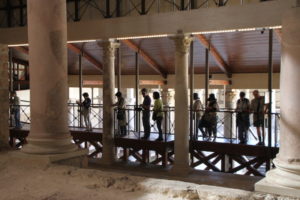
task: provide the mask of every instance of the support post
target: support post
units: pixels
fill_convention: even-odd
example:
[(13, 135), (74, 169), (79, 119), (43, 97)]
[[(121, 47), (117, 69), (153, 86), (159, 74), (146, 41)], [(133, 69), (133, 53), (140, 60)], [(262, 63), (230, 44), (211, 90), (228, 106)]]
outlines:
[(193, 40), (190, 45), (190, 54), (189, 58), (190, 72), (190, 141), (193, 137), (194, 129), (194, 120), (195, 113), (193, 111), (193, 102), (194, 84), (194, 62), (193, 57), (194, 49), (194, 45)]
[(74, 21), (80, 21), (80, 0), (74, 0), (74, 4), (75, 16)]
[(0, 44), (0, 111), (1, 109), (0, 116), (0, 151), (3, 150), (8, 149), (9, 145), (8, 146), (9, 136), (9, 122), (8, 124), (9, 118), (9, 92), (8, 71), (8, 47), (5, 45)]
[(116, 69), (118, 69), (117, 78), (117, 85), (118, 91), (121, 91), (121, 68), (122, 70), (121, 65), (121, 48), (118, 48), (117, 51), (117, 64), (118, 68)]
[(115, 54), (116, 50), (119, 46), (119, 43), (115, 42), (115, 40), (107, 40), (102, 43), (103, 52), (103, 69), (104, 67), (103, 74), (103, 150), (102, 163), (109, 165), (115, 162), (116, 156), (114, 145), (114, 108), (112, 105), (114, 104), (115, 84)]
[(141, 0), (141, 15), (145, 15), (146, 13), (146, 0)]
[(209, 88), (209, 50), (207, 47), (205, 50), (205, 108), (207, 107), (207, 103)]
[(190, 44), (192, 40), (192, 37), (180, 33), (171, 39), (174, 39), (176, 49), (175, 54), (175, 108), (175, 142), (174, 147), (175, 157), (173, 169), (173, 172), (177, 174), (186, 175), (189, 171), (190, 167), (189, 166), (189, 116), (188, 85), (188, 78), (189, 58)]
[(116, 0), (116, 17), (120, 17), (121, 15), (121, 0)]
[[(79, 100), (81, 103), (83, 99), (82, 98), (82, 94), (83, 82), (83, 78), (82, 63), (82, 56), (81, 52), (78, 56), (79, 72)], [(82, 119), (81, 110), (82, 112), (82, 108), (80, 105), (79, 107), (79, 127), (83, 127)]]
[[(135, 96), (136, 100), (135, 103), (135, 107), (138, 108), (139, 104), (139, 55), (137, 51), (135, 54)], [(139, 128), (140, 130), (139, 125), (139, 121), (140, 123), (139, 116), (140, 112), (138, 111), (136, 111), (135, 118), (135, 130), (140, 133)], [(140, 135), (139, 136), (140, 138)]]
[(110, 0), (106, 0), (106, 4), (105, 2), (106, 8), (106, 13), (105, 18), (111, 18), (110, 9)]

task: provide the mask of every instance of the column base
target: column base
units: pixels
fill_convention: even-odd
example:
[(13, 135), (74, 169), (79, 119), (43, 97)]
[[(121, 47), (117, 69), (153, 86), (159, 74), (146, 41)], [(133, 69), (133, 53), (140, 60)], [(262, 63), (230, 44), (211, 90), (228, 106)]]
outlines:
[(57, 139), (47, 139), (37, 138), (39, 139), (32, 138), (28, 138), (28, 144), (24, 145), (24, 146), (21, 150), (22, 152), (30, 154), (38, 154), (42, 155), (53, 154), (63, 154), (76, 151), (78, 148), (75, 144), (71, 143), (72, 138), (70, 137), (65, 137), (67, 138)]
[(43, 154), (45, 155), (31, 154), (25, 153), (21, 151), (15, 152), (11, 152), (9, 153), (12, 158), (17, 160), (21, 162), (32, 163), (36, 163), (47, 164), (56, 163), (81, 167), (87, 167), (88, 165), (88, 161), (87, 157), (88, 151), (87, 149), (79, 149), (72, 152), (65, 153), (61, 154)]
[(260, 192), (275, 194), (280, 195), (294, 197), (300, 198), (300, 190), (292, 188), (290, 188), (282, 186), (269, 182), (268, 181), (266, 177), (255, 184), (255, 191)]
[(172, 175), (181, 176), (186, 176), (190, 173), (192, 169), (188, 166), (184, 165), (175, 165), (171, 168), (170, 172)]
[(276, 194), (289, 196), (296, 197), (300, 198), (300, 166), (297, 162), (293, 162), (295, 163), (283, 161), (277, 158), (273, 161), (276, 167), (276, 168), (270, 171), (266, 174), (266, 178), (262, 179), (262, 180), (255, 184), (255, 190), (261, 192), (273, 193)]

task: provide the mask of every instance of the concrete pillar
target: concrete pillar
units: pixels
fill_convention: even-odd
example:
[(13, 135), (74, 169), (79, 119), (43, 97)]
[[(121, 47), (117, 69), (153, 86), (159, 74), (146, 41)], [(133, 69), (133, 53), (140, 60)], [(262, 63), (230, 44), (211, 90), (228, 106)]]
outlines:
[(267, 173), (266, 178), (256, 184), (254, 188), (258, 191), (280, 194), (284, 195), (300, 197), (300, 130), (299, 126), (300, 116), (300, 109), (299, 105), (300, 93), (299, 89), (300, 81), (300, 25), (299, 21), (300, 17), (300, 7), (293, 8), (283, 16), (283, 28), (281, 58), (281, 75), (280, 79), (281, 99), (280, 105), (281, 109), (280, 132), (281, 132), (280, 139), (280, 149), (279, 153), (274, 161), (276, 168)]
[(119, 43), (117, 43), (112, 40), (107, 40), (102, 43), (103, 53), (103, 111), (103, 145), (102, 164), (112, 164), (116, 159), (114, 144), (114, 107), (112, 106), (115, 102), (115, 54), (116, 50), (119, 46)]
[(173, 169), (175, 173), (180, 174), (184, 174), (188, 173), (190, 167), (189, 166), (189, 116), (188, 85), (188, 80), (189, 54), (190, 44), (192, 40), (191, 36), (182, 35), (178, 35), (172, 38), (174, 40), (176, 48), (175, 59), (175, 147), (175, 158), (174, 165)]
[(30, 69), (31, 127), (28, 143), (21, 151), (34, 154), (58, 154), (75, 151), (77, 147), (71, 143), (71, 139), (68, 127), (68, 110), (67, 106), (68, 96), (68, 91), (67, 56), (67, 49), (66, 45), (67, 39), (66, 4), (66, 0), (57, 0), (47, 1), (46, 5), (44, 1), (36, 0), (27, 0), (28, 12), (28, 32), (30, 51), (29, 55)]
[(0, 116), (0, 150), (8, 148), (9, 128), (9, 122), (8, 124), (9, 118), (9, 85), (8, 78), (9, 80), (8, 71), (8, 49), (7, 45), (1, 45), (0, 43), (0, 111), (1, 109)]

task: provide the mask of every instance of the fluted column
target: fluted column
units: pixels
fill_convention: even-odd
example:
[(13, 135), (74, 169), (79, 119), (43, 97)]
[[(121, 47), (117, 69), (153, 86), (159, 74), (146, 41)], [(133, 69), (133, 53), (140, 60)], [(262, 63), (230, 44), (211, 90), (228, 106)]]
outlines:
[(188, 173), (190, 167), (189, 166), (189, 112), (188, 87), (188, 83), (189, 51), (192, 38), (189, 36), (184, 35), (180, 34), (172, 38), (174, 40), (176, 49), (175, 58), (175, 147), (175, 158), (174, 165), (173, 169), (175, 173), (184, 174)]
[(29, 51), (30, 74), (31, 123), (31, 127), (27, 145), (21, 151), (34, 154), (60, 154), (74, 151), (78, 148), (72, 143), (68, 127), (68, 110), (67, 106), (68, 94), (68, 90), (67, 49), (66, 45), (67, 41), (66, 0), (52, 0), (47, 2), (38, 0), (27, 0), (28, 27), (28, 34), (30, 53)]
[(9, 128), (8, 120), (9, 118), (8, 113), (9, 115), (9, 88), (8, 77), (9, 79), (8, 72), (8, 49), (7, 45), (1, 45), (0, 43), (0, 111), (1, 109), (0, 116), (0, 150), (8, 148)]
[(299, 105), (300, 93), (299, 89), (300, 81), (300, 25), (299, 21), (300, 17), (300, 6), (292, 9), (283, 16), (281, 59), (281, 70), (280, 85), (281, 93), (280, 106), (281, 110), (280, 131), (280, 150), (274, 161), (276, 168), (268, 172), (265, 179), (255, 185), (256, 191), (261, 191), (300, 197), (300, 129), (299, 125), (300, 117), (300, 109)]
[(103, 68), (104, 66), (103, 73), (103, 151), (102, 164), (111, 164), (115, 161), (116, 155), (114, 144), (114, 106), (113, 108), (115, 93), (115, 54), (116, 50), (119, 46), (119, 43), (117, 43), (112, 40), (104, 41), (101, 45), (103, 49)]

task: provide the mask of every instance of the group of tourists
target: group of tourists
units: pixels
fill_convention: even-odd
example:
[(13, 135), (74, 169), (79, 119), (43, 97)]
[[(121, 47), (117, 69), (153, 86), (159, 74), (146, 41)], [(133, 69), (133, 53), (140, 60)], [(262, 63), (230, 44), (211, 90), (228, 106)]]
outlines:
[[(144, 87), (141, 91), (142, 95), (144, 99), (142, 105), (141, 103), (137, 109), (136, 107), (136, 111), (141, 111), (142, 113), (142, 120), (144, 131), (144, 136), (141, 138), (145, 140), (149, 139), (151, 130), (151, 125), (150, 121), (151, 113), (151, 99), (149, 95), (148, 90)], [(156, 122), (156, 124), (158, 131), (159, 135), (156, 141), (163, 141), (162, 124), (163, 116), (163, 105), (162, 101), (160, 97), (160, 93), (156, 91), (157, 92), (153, 92), (154, 106), (152, 110), (152, 120)], [(118, 101), (114, 104), (112, 105), (117, 107), (117, 118), (119, 126), (120, 133), (118, 134), (121, 136), (125, 136), (126, 134), (126, 109), (125, 100), (121, 92), (117, 92), (116, 94)]]
[[(254, 98), (250, 103), (249, 99), (245, 98), (245, 93), (240, 91), (239, 97), (241, 97), (237, 100), (235, 112), (236, 112), (236, 124), (238, 131), (238, 138), (240, 143), (243, 144), (247, 143), (248, 139), (248, 132), (250, 125), (250, 114), (253, 114), (253, 125), (256, 129), (258, 138), (258, 142), (257, 145), (264, 145), (264, 116), (267, 111), (267, 106), (266, 106), (264, 97), (260, 95), (258, 90), (254, 90), (253, 93)], [(193, 93), (194, 98), (193, 111), (195, 113), (194, 117), (196, 125), (196, 131), (194, 135), (194, 139), (198, 139), (198, 134), (199, 130), (200, 130), (204, 139), (206, 138), (209, 140), (213, 135), (213, 140), (217, 139), (216, 138), (217, 128), (217, 112), (219, 111), (219, 107), (216, 99), (214, 94), (210, 94), (207, 100), (207, 105), (205, 109), (204, 108), (197, 93)]]
[[(253, 114), (253, 125), (256, 129), (258, 141), (257, 145), (264, 145), (265, 136), (264, 125), (264, 116), (267, 111), (267, 108), (264, 97), (260, 95), (258, 90), (254, 90), (253, 93), (254, 98), (250, 101), (245, 96), (245, 92), (240, 92), (239, 97), (237, 101), (235, 110), (236, 114), (236, 125), (238, 132), (238, 138), (240, 143), (243, 144), (247, 143), (248, 139), (248, 133), (250, 125), (250, 114)], [(196, 129), (193, 139), (198, 139), (198, 135), (199, 129), (202, 134), (202, 138), (210, 140), (211, 138), (215, 140), (217, 136), (217, 124), (218, 120), (217, 113), (219, 110), (219, 106), (216, 98), (214, 94), (210, 94), (207, 100), (207, 105), (204, 107), (200, 100), (198, 93), (194, 93), (193, 96), (194, 101), (192, 109), (193, 113), (194, 113), (193, 118), (195, 121)], [(152, 111), (152, 119), (156, 124), (159, 133), (157, 141), (163, 141), (162, 124), (164, 115), (163, 108), (163, 104), (158, 91), (153, 92), (154, 105), (152, 110), (151, 107), (151, 100), (147, 88), (142, 88), (141, 93), (144, 99), (142, 104), (140, 104), (136, 111), (141, 111), (142, 115), (142, 121), (144, 132), (142, 139), (149, 139), (151, 128), (151, 121), (150, 119)], [(125, 136), (127, 132), (126, 106), (125, 99), (120, 91), (115, 94), (117, 98), (117, 102), (111, 106), (116, 107), (116, 117), (118, 121), (119, 132), (119, 136)], [(86, 131), (92, 131), (92, 126), (90, 118), (91, 108), (92, 103), (88, 93), (83, 93), (84, 100), (82, 102), (78, 101), (76, 102), (79, 106), (79, 112), (83, 117), (86, 129)], [(21, 128), (20, 117), (20, 100), (16, 93), (17, 92), (11, 92), (11, 113), (13, 117), (15, 128)]]

